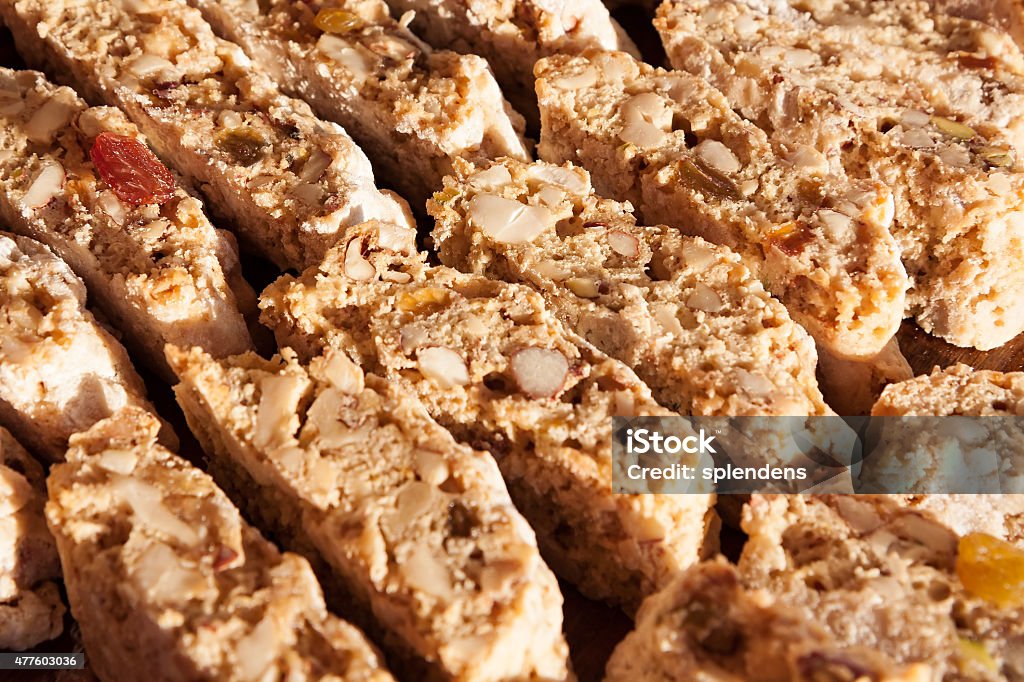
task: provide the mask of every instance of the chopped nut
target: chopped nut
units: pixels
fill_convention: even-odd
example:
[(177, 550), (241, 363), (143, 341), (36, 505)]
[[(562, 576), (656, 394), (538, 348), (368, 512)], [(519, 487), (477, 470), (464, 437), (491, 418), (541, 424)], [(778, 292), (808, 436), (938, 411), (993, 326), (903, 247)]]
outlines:
[(123, 225), (127, 215), (127, 211), (125, 207), (117, 197), (115, 193), (106, 189), (98, 195), (97, 204), (101, 210), (105, 213), (118, 225)]
[(669, 303), (659, 303), (652, 305), (654, 316), (665, 332), (677, 337), (681, 337), (684, 332), (683, 328), (677, 317), (678, 308), (673, 304)]
[(115, 494), (119, 496), (131, 507), (137, 522), (144, 526), (162, 533), (183, 543), (190, 546), (197, 544), (200, 538), (194, 529), (175, 515), (161, 502), (162, 494), (158, 489), (147, 483), (124, 475), (112, 474), (111, 486)]
[(334, 35), (324, 33), (317, 42), (317, 50), (333, 60), (350, 72), (357, 81), (363, 81), (372, 73), (371, 66), (366, 56), (346, 41)]
[(148, 54), (143, 54), (130, 62), (127, 67), (129, 71), (139, 78), (146, 78), (154, 74), (173, 68), (175, 66), (169, 61), (159, 56)]
[(447, 568), (441, 560), (434, 556), (433, 551), (427, 544), (417, 543), (409, 556), (405, 559), (404, 565), (400, 564), (407, 581), (415, 588), (441, 599), (449, 599), (452, 593), (452, 580)]
[(240, 678), (248, 680), (258, 680), (263, 678), (264, 674), (277, 657), (281, 639), (274, 618), (269, 614), (254, 627), (250, 633), (238, 641), (235, 653), (237, 670)]
[(968, 126), (953, 120), (939, 116), (932, 116), (931, 121), (933, 125), (945, 134), (961, 139), (972, 139), (976, 134), (975, 130)]
[(682, 252), (686, 265), (696, 270), (702, 270), (715, 262), (716, 258), (715, 252), (710, 248), (692, 240), (688, 240), (683, 243)]
[(364, 388), (364, 375), (360, 367), (341, 351), (331, 351), (325, 358), (323, 369), (324, 375), (333, 386), (343, 393), (353, 395), (361, 393)]
[(350, 278), (357, 281), (367, 281), (372, 279), (376, 276), (376, 271), (371, 263), (363, 257), (361, 240), (357, 239), (352, 239), (346, 247), (346, 252), (344, 264), (345, 273)]
[(586, 173), (583, 169), (558, 167), (546, 164), (533, 164), (527, 167), (526, 174), (528, 178), (540, 182), (548, 183), (565, 189), (577, 196), (584, 196), (590, 192), (590, 184)]
[(57, 161), (45, 160), (26, 191), (22, 199), (23, 204), (31, 209), (40, 208), (44, 206), (63, 189), (65, 180), (65, 170)]
[(827, 172), (829, 168), (828, 161), (824, 154), (809, 145), (798, 144), (785, 156), (785, 160), (797, 168), (811, 171), (822, 174)]
[(661, 143), (671, 129), (672, 119), (672, 110), (666, 106), (666, 99), (655, 93), (641, 93), (624, 102), (621, 109), (624, 125), (618, 136), (624, 142), (634, 144), (641, 148), (652, 147)]
[(439, 486), (449, 477), (450, 471), (447, 462), (442, 454), (428, 450), (422, 449), (418, 449), (415, 453), (415, 464), (417, 472), (422, 480), (430, 485)]
[(636, 237), (628, 233), (618, 230), (613, 230), (608, 232), (607, 238), (610, 248), (615, 252), (628, 258), (636, 258), (639, 253), (639, 242)]
[(563, 267), (559, 262), (550, 260), (544, 260), (535, 264), (534, 269), (543, 277), (557, 281), (560, 281), (569, 276), (570, 272)]
[(0, 518), (10, 516), (26, 506), (35, 494), (29, 481), (21, 474), (6, 466), (0, 464)]
[(72, 108), (68, 103), (59, 98), (52, 98), (34, 112), (24, 127), (24, 133), (32, 142), (47, 143), (51, 142), (55, 133), (67, 125), (72, 115)]
[(512, 182), (511, 174), (505, 166), (500, 164), (496, 164), (490, 168), (473, 174), (466, 179), (470, 185), (475, 188), (485, 190), (491, 190), (508, 185)]
[(687, 298), (686, 305), (692, 309), (701, 310), (708, 313), (717, 313), (723, 309), (724, 303), (718, 294), (708, 286), (702, 283), (697, 283), (692, 294)]
[(931, 116), (924, 112), (917, 110), (912, 110), (908, 109), (903, 112), (901, 116), (900, 123), (906, 128), (920, 128), (926, 126), (931, 122)]
[(467, 214), (470, 221), (480, 227), (484, 234), (500, 243), (512, 244), (529, 242), (554, 225), (554, 216), (544, 207), (527, 205), (515, 200), (507, 199), (491, 194), (482, 194), (474, 197), (470, 202)]
[(736, 371), (736, 382), (739, 389), (753, 397), (769, 397), (774, 391), (774, 386), (763, 374), (750, 372), (739, 367)]
[(853, 222), (850, 217), (841, 213), (826, 209), (824, 209), (818, 212), (818, 216), (825, 228), (827, 233), (835, 239), (842, 235), (848, 234), (852, 228)]
[(518, 350), (511, 358), (510, 367), (513, 378), (522, 392), (535, 399), (550, 398), (558, 394), (563, 388), (569, 369), (568, 361), (562, 353), (556, 350), (536, 347), (529, 347)]
[(419, 350), (417, 356), (418, 368), (423, 375), (439, 384), (442, 388), (448, 388), (467, 385), (470, 380), (466, 364), (462, 357), (455, 351), (445, 347), (434, 346)]
[(804, 69), (818, 64), (818, 58), (817, 54), (810, 50), (799, 48), (792, 48), (784, 50), (783, 57), (788, 65), (798, 69)]
[(599, 294), (599, 286), (593, 279), (581, 277), (573, 277), (565, 281), (566, 286), (576, 295), (582, 298), (596, 298)]
[(560, 78), (554, 84), (556, 88), (567, 90), (578, 90), (590, 87), (596, 83), (598, 78), (598, 73), (593, 67), (589, 66), (578, 74)]
[(293, 374), (286, 375), (270, 375), (263, 378), (260, 383), (261, 395), (257, 411), (255, 442), (258, 447), (267, 448), (279, 446), (292, 440), (299, 426), (298, 405), (308, 383), (298, 376)]
[(694, 148), (694, 152), (707, 166), (720, 172), (730, 174), (738, 172), (743, 166), (729, 147), (719, 141), (709, 139), (701, 142)]
[(919, 149), (929, 147), (936, 143), (926, 130), (919, 128), (914, 128), (904, 132), (901, 138), (902, 143), (912, 148)]
[(435, 486), (423, 481), (413, 481), (406, 483), (396, 496), (396, 507), (394, 515), (395, 526), (399, 532), (414, 525), (417, 519), (426, 514), (432, 505), (437, 494), (437, 490)]
[(380, 35), (368, 43), (368, 48), (373, 52), (379, 55), (395, 61), (402, 61), (414, 57), (418, 51), (416, 47), (406, 41), (394, 36), (386, 35)]
[(138, 457), (136, 453), (131, 450), (121, 449), (108, 449), (97, 456), (96, 461), (97, 465), (106, 470), (115, 473), (127, 475), (132, 473), (138, 461)]

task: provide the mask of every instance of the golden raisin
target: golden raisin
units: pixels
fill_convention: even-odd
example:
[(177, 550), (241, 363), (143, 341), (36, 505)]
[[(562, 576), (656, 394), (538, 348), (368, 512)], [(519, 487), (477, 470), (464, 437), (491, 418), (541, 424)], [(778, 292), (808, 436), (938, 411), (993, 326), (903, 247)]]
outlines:
[(738, 189), (733, 181), (721, 173), (707, 165), (700, 158), (683, 158), (679, 163), (679, 171), (682, 178), (687, 184), (707, 195), (719, 198), (737, 200), (742, 198)]
[(984, 533), (973, 533), (963, 537), (960, 541), (956, 566), (956, 572), (961, 582), (969, 593), (1002, 607), (1024, 606), (1024, 551), (1008, 542)]
[(336, 34), (343, 34), (361, 29), (365, 24), (363, 20), (358, 16), (350, 12), (336, 8), (324, 8), (319, 11), (316, 16), (314, 22), (315, 26), (324, 32)]
[(417, 314), (421, 313), (433, 306), (446, 304), (448, 300), (448, 294), (447, 290), (436, 287), (428, 287), (411, 292), (402, 294), (397, 303), (397, 307), (403, 312), (411, 312)]
[(966, 673), (970, 668), (979, 666), (984, 669), (993, 672), (998, 672), (998, 666), (984, 645), (984, 644), (966, 639), (962, 637), (958, 639), (958, 652), (959, 666), (962, 672)]
[(219, 148), (228, 153), (237, 164), (248, 167), (259, 161), (265, 154), (269, 147), (267, 141), (259, 134), (249, 128), (236, 128), (220, 132), (216, 140)]

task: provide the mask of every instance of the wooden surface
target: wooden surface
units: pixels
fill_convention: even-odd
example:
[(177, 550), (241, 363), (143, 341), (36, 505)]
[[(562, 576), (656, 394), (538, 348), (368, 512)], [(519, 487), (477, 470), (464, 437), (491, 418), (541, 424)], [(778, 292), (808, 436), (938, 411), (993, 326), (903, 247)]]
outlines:
[[(601, 678), (606, 660), (617, 643), (630, 629), (630, 620), (620, 611), (584, 598), (571, 586), (562, 584), (565, 603), (565, 629), (572, 653), (573, 664), (581, 682), (595, 682)], [(916, 374), (929, 373), (934, 366), (944, 367), (960, 362), (979, 369), (995, 369), (1007, 371), (1024, 370), (1024, 334), (999, 349), (987, 352), (956, 348), (927, 335), (910, 322), (905, 322), (898, 336), (900, 346)], [(148, 380), (151, 396), (160, 411), (174, 425), (182, 439), (182, 454), (199, 464), (202, 459), (202, 452), (185, 427), (184, 420), (167, 386), (155, 380)], [(636, 9), (626, 8), (620, 18), (640, 45), (646, 59), (654, 63), (662, 63), (663, 55), (655, 37), (652, 43), (653, 29), (647, 29)], [(243, 259), (244, 268), (258, 290), (268, 282), (272, 274), (263, 263)], [(9, 34), (0, 28), (0, 65), (22, 66), (13, 51)], [(39, 652), (72, 651), (76, 642), (66, 633), (61, 637), (38, 647)], [(54, 675), (43, 673), (10, 673), (2, 671), (0, 679), (39, 681), (57, 679)], [(735, 532), (727, 532), (724, 542), (726, 554), (734, 558), (743, 539)], [(62, 675), (59, 680), (73, 677)]]

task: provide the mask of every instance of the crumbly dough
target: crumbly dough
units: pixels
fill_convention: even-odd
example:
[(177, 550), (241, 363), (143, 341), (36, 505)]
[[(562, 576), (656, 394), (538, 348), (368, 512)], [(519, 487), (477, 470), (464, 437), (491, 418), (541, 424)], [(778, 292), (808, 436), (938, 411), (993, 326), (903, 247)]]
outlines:
[(524, 284), (536, 289), (563, 322), (601, 350), (631, 366), (663, 405), (686, 414), (719, 415), (818, 415), (830, 413), (821, 396), (814, 373), (816, 359), (812, 340), (739, 260), (738, 254), (698, 238), (684, 237), (671, 227), (638, 227), (629, 205), (598, 197), (591, 186), (589, 173), (579, 167), (506, 159), (482, 169), (461, 163), (427, 207), (435, 221), (433, 240), (443, 264), (492, 278)]
[[(136, 373), (124, 348), (97, 321), (85, 307), (86, 291), (82, 281), (45, 246), (27, 238), (0, 233), (0, 421), (32, 452), (51, 461), (62, 461), (69, 436), (130, 405), (151, 410), (142, 381)], [(167, 428), (163, 436), (171, 443), (174, 435)]]
[(316, 118), (306, 103), (281, 95), (273, 81), (258, 70), (238, 46), (218, 39), (199, 13), (181, 0), (143, 0), (126, 4), (113, 0), (84, 3), (19, 0), (0, 4), (0, 14), (13, 32), (20, 54), (33, 65), (48, 65), (53, 73), (72, 79), (77, 89), (89, 98), (122, 108), (158, 153), (206, 195), (208, 208), (216, 211), (250, 246), (281, 267), (301, 268), (317, 262), (348, 226), (378, 218), (411, 226), (408, 206), (392, 194), (376, 189), (370, 162), (340, 126)]
[(157, 421), (143, 411), (128, 409), (73, 437), (67, 463), (55, 466), (48, 480), (47, 522), (57, 541), (72, 612), (80, 625), (89, 663), (103, 681), (137, 680), (141, 670), (152, 680), (210, 679), (235, 681), (269, 679), (383, 682), (392, 680), (375, 649), (357, 629), (327, 612), (319, 586), (308, 563), (297, 555), (280, 552), (243, 521), (238, 511), (207, 475), (156, 443)]
[[(971, 533), (963, 537), (930, 511), (901, 503), (902, 499), (883, 496), (776, 496), (754, 495), (744, 511), (743, 528), (749, 535), (738, 566), (743, 580), (749, 587), (766, 589), (798, 614), (825, 627), (844, 646), (860, 645), (875, 648), (901, 663), (926, 662), (935, 670), (937, 679), (988, 680), (1020, 679), (1024, 671), (1024, 604), (1006, 598), (1006, 591), (1019, 580), (1006, 553), (990, 552), (988, 558), (964, 560), (964, 549), (980, 537)], [(1002, 542), (985, 534), (985, 542)]]
[(53, 539), (46, 527), (43, 511), (46, 495), (44, 469), (0, 426), (0, 650), (25, 650), (59, 635), (63, 628), (64, 606), (55, 583), (60, 577), (60, 567)]
[(705, 80), (684, 72), (672, 72), (648, 66), (619, 51), (575, 56), (559, 55), (539, 61), (536, 71), (542, 126), (539, 152), (544, 161), (573, 161), (589, 170), (598, 193), (634, 204), (647, 224), (665, 223), (735, 249), (745, 257), (769, 290), (783, 301), (794, 319), (806, 327), (815, 339), (841, 357), (863, 359), (877, 354), (892, 337), (902, 319), (909, 280), (900, 260), (899, 248), (888, 229), (892, 216), (893, 197), (883, 183), (872, 181), (853, 182), (822, 158), (817, 166), (799, 167), (774, 153), (764, 133), (732, 111), (729, 102)]
[(1024, 330), (1024, 268), (1024, 169), (1019, 160), (1024, 147), (1024, 118), (1018, 116), (1024, 97), (1024, 56), (1006, 34), (976, 22), (931, 14), (921, 1), (803, 3), (815, 13), (797, 11), (784, 0), (761, 2), (678, 0), (662, 5), (657, 23), (673, 65), (711, 80), (744, 116), (770, 131), (773, 145), (786, 150), (800, 164), (816, 164), (822, 157), (854, 178), (881, 182), (893, 190), (894, 214), (891, 230), (913, 284), (906, 309), (924, 329), (955, 344), (987, 350), (1003, 344)]
[(745, 589), (734, 567), (721, 560), (691, 567), (665, 589), (646, 600), (637, 614), (636, 627), (616, 648), (607, 666), (606, 682), (741, 682), (752, 679), (761, 682), (821, 682), (825, 680), (850, 680), (884, 682), (925, 682), (932, 679), (928, 665), (916, 664), (901, 668), (884, 655), (864, 647), (839, 647), (832, 636), (781, 601), (774, 600), (766, 591)]
[(456, 0), (386, 0), (395, 13), (415, 12), (411, 26), (431, 44), (464, 53), (475, 53), (487, 59), (509, 100), (536, 124), (538, 115), (534, 88), (533, 69), (537, 59), (559, 53), (577, 53), (589, 48), (626, 51), (639, 56), (635, 46), (600, 0), (573, 0), (569, 2), (554, 2), (547, 0), (480, 1)]
[[(4, 104), (0, 118), (0, 215), (15, 231), (41, 241), (55, 251), (80, 276), (108, 318), (126, 337), (126, 343), (142, 352), (149, 364), (169, 376), (162, 349), (167, 342), (199, 346), (218, 356), (243, 352), (253, 346), (237, 301), (254, 300), (254, 293), (241, 277), (233, 238), (212, 228), (199, 201), (179, 187), (167, 202), (133, 205), (123, 202), (100, 177), (88, 154), (97, 135), (108, 132), (144, 140), (120, 111), (107, 107), (90, 108), (69, 89), (55, 87), (37, 72), (0, 69), (0, 96)], [(230, 286), (244, 286), (237, 297)]]
[(168, 356), (182, 382), (174, 389), (187, 418), (213, 460), (210, 470), (237, 502), (288, 546), (306, 554), (321, 574), (329, 599), (345, 616), (353, 616), (381, 641), (409, 678), (477, 681), (569, 679), (568, 650), (562, 635), (562, 599), (554, 576), (540, 558), (533, 532), (513, 506), (497, 466), (488, 455), (459, 444), (427, 414), (418, 401), (397, 386), (363, 372), (341, 352), (330, 349), (305, 366), (289, 350), (269, 361), (250, 354), (218, 362), (199, 350), (169, 349)]
[[(408, 17), (400, 22), (391, 18), (384, 0), (313, 0), (306, 2), (279, 0), (258, 3), (247, 0), (190, 0), (223, 36), (241, 45), (256, 63), (292, 94), (306, 99), (319, 115), (342, 125), (370, 155), (382, 175), (418, 209), (439, 185), (456, 157), (479, 161), (506, 155), (530, 158), (522, 136), (524, 120), (505, 100), (484, 57), (431, 49), (407, 29)], [(338, 29), (325, 33), (315, 23), (319, 11), (341, 12)], [(367, 214), (364, 218), (389, 219), (385, 214)]]
[(273, 328), (281, 346), (293, 346), (305, 358), (315, 357), (325, 346), (344, 350), (370, 373), (379, 374), (417, 395), (430, 413), (459, 440), (494, 455), (518, 507), (537, 532), (540, 547), (556, 572), (579, 586), (586, 594), (635, 608), (641, 598), (665, 584), (671, 576), (713, 550), (718, 536), (711, 495), (613, 495), (609, 486), (612, 470), (610, 419), (613, 415), (669, 416), (673, 413), (659, 406), (633, 372), (564, 328), (544, 305), (540, 295), (527, 288), (424, 263), (409, 234), (401, 241), (392, 226), (370, 224), (350, 232), (350, 242), (333, 250), (319, 268), (311, 268), (298, 277), (284, 276), (265, 290), (261, 299), (264, 323)]

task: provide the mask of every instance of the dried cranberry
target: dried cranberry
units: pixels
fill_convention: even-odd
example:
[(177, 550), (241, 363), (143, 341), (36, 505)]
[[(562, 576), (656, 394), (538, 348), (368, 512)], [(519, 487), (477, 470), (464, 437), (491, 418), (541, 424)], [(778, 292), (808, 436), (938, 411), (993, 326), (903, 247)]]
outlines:
[(149, 149), (135, 138), (104, 132), (97, 137), (89, 152), (90, 158), (103, 181), (110, 186), (119, 199), (131, 205), (151, 203), (163, 204), (173, 196), (175, 189), (175, 181), (171, 173)]

